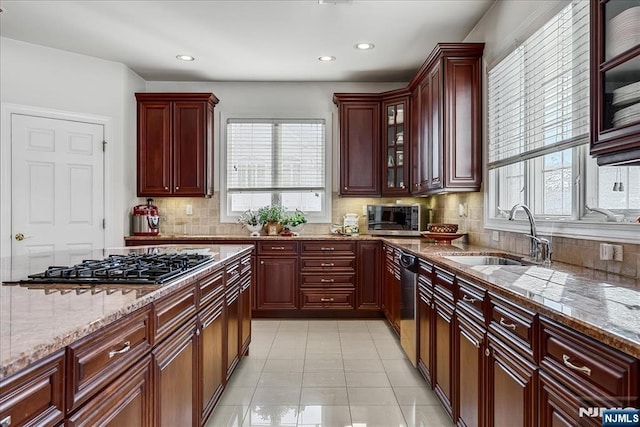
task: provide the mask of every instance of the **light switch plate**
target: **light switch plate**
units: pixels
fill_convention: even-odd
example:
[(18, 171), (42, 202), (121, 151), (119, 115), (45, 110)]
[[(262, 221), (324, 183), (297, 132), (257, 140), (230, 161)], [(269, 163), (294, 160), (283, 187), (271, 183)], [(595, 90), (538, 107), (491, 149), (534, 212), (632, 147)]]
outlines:
[(499, 242), (500, 238), (500, 236), (499, 231), (492, 231), (492, 241)]
[(187, 204), (189, 205), (186, 205), (186, 214), (189, 215), (193, 215), (193, 206), (191, 204)]

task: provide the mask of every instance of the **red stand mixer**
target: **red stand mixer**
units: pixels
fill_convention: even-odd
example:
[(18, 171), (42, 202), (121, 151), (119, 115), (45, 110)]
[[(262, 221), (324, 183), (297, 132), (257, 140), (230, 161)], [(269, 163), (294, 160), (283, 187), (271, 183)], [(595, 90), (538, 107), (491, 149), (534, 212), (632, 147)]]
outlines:
[(159, 220), (160, 220), (157, 206), (153, 205), (153, 199), (149, 198), (146, 205), (138, 205), (133, 207), (132, 220), (132, 234), (135, 236), (157, 236), (159, 233)]

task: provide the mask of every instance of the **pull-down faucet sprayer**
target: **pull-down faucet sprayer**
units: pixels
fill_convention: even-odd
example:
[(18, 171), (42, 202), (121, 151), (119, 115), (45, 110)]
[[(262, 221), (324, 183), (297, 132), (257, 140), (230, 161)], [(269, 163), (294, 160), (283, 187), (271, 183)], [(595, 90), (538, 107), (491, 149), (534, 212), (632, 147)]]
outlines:
[(528, 218), (530, 226), (530, 235), (525, 235), (531, 239), (530, 248), (530, 256), (537, 261), (541, 261), (545, 264), (550, 264), (551, 260), (551, 252), (549, 240), (537, 236), (535, 219), (529, 207), (523, 204), (517, 204), (512, 207), (508, 220), (514, 220), (516, 211), (520, 208), (522, 208), (526, 214)]

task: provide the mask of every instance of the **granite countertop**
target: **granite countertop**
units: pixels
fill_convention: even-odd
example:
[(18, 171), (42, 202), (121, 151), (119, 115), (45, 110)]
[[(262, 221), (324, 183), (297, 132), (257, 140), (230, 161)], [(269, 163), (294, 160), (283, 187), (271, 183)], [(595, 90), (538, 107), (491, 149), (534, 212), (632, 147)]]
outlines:
[(528, 265), (489, 265), (473, 266), (461, 264), (443, 257), (448, 255), (465, 254), (489, 255), (507, 253), (499, 250), (464, 244), (445, 245), (429, 243), (423, 239), (388, 239), (384, 240), (403, 250), (433, 262), (456, 274), (460, 274), (485, 286), (488, 290), (506, 297), (547, 317), (572, 328), (635, 357), (640, 359), (640, 284), (638, 280), (595, 270), (555, 262), (549, 267), (534, 264)]
[[(34, 362), (66, 346), (178, 289), (193, 283), (200, 274), (216, 268), (227, 260), (243, 252), (253, 250), (253, 245), (164, 245), (160, 247), (144, 246), (99, 250), (92, 253), (90, 259), (102, 259), (111, 254), (140, 253), (159, 249), (166, 252), (185, 251), (194, 251), (214, 255), (211, 261), (172, 281), (161, 285), (95, 285), (80, 289), (76, 286), (61, 286), (51, 292), (51, 285), (28, 285), (14, 283), (30, 274), (41, 272), (49, 265), (72, 265), (78, 262), (73, 253), (57, 252), (53, 254), (43, 254), (44, 266), (35, 264), (28, 259), (4, 258), (0, 261), (0, 326), (0, 379), (7, 377)], [(81, 257), (87, 260), (87, 253)]]
[(215, 240), (216, 241), (234, 241), (287, 240), (328, 240), (332, 239), (341, 240), (380, 240), (383, 236), (379, 236), (367, 234), (350, 235), (330, 234), (325, 234), (308, 235), (290, 236), (272, 236), (262, 235), (258, 236), (242, 235), (169, 235), (147, 236), (124, 236), (125, 241), (141, 241), (148, 242), (169, 240), (190, 241)]

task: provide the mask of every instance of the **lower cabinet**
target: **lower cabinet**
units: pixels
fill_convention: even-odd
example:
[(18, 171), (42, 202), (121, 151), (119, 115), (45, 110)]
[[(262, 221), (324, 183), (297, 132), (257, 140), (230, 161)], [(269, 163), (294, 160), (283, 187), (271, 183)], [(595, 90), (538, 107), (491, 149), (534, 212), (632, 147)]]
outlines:
[(153, 364), (155, 411), (153, 425), (158, 427), (191, 426), (197, 427), (199, 423), (198, 408), (196, 397), (198, 380), (197, 350), (197, 343), (200, 331), (195, 319), (194, 317), (152, 350)]
[(240, 293), (239, 283), (236, 282), (228, 287), (226, 291), (225, 318), (226, 316), (226, 335), (227, 339), (226, 346), (227, 351), (226, 360), (226, 378), (230, 377), (239, 360), (239, 338), (241, 322), (240, 313), (241, 308), (239, 299)]
[(425, 378), (428, 383), (432, 385), (432, 374), (434, 354), (433, 355), (434, 319), (434, 310), (432, 276), (432, 265), (426, 262), (420, 261), (418, 280), (417, 310), (418, 344), (418, 356), (417, 367)]
[(67, 420), (66, 426), (73, 427), (87, 426), (140, 427), (152, 425), (151, 420), (152, 415), (151, 406), (151, 356), (147, 355), (123, 375), (86, 403)]
[(485, 396), (484, 389), (485, 381), (484, 377), (485, 371), (484, 337), (485, 333), (484, 328), (468, 317), (461, 313), (456, 313), (456, 327), (457, 353), (455, 370), (457, 379), (457, 408), (454, 412), (458, 414), (458, 426), (476, 427), (484, 425), (484, 408)]
[(64, 398), (65, 356), (63, 349), (34, 364), (17, 374), (0, 380), (0, 426), (31, 426), (54, 425), (62, 421), (64, 416)]
[(434, 303), (434, 352), (435, 356), (433, 362), (434, 367), (432, 379), (435, 392), (438, 397), (441, 401), (446, 411), (453, 417), (453, 372), (452, 368), (453, 348), (453, 306), (451, 302), (440, 297), (436, 288)]
[(380, 310), (381, 306), (381, 299), (380, 278), (382, 271), (380, 252), (380, 242), (376, 241), (362, 241), (357, 243), (356, 268), (356, 272), (357, 280), (356, 284), (357, 300), (356, 308), (360, 310)]
[(388, 245), (383, 245), (384, 266), (383, 287), (382, 293), (383, 303), (382, 305), (384, 313), (391, 326), (398, 335), (400, 332), (400, 277), (399, 254), (399, 249), (393, 247)]
[(293, 310), (297, 309), (297, 292), (298, 258), (297, 257), (258, 257), (257, 276), (256, 297), (256, 310)]
[(222, 393), (226, 376), (226, 364), (224, 360), (224, 349), (226, 337), (224, 319), (224, 300), (223, 293), (219, 292), (219, 297), (203, 310), (199, 316), (200, 320), (201, 333), (198, 344), (201, 370), (199, 377), (200, 385), (200, 406), (201, 420), (206, 420), (212, 412), (214, 407)]
[(487, 425), (498, 427), (533, 427), (537, 425), (537, 366), (524, 358), (499, 340), (489, 334), (488, 343), (487, 390), (488, 414)]

